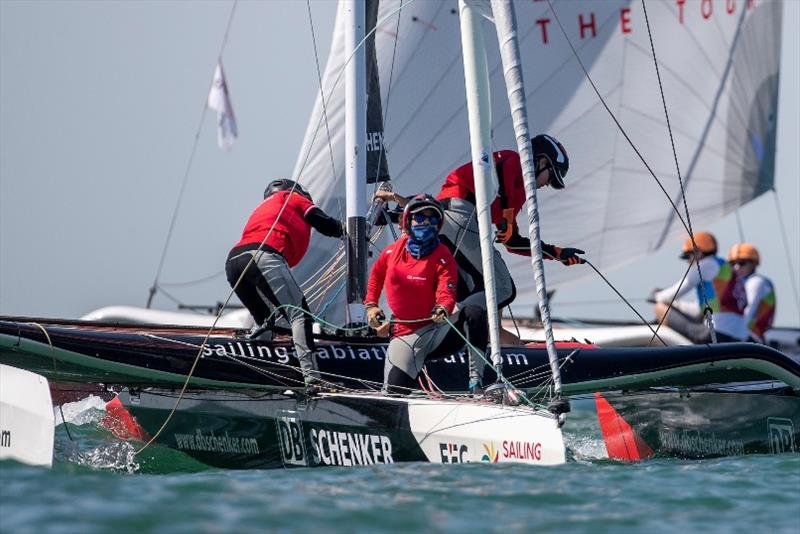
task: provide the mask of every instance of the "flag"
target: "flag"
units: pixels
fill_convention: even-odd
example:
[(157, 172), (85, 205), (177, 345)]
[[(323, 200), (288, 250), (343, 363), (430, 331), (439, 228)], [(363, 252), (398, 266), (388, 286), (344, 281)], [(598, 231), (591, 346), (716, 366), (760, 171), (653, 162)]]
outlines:
[(214, 76), (213, 82), (208, 99), (208, 107), (217, 111), (218, 135), (218, 145), (225, 150), (230, 150), (238, 134), (235, 117), (231, 103), (223, 68), (220, 60), (217, 65)]

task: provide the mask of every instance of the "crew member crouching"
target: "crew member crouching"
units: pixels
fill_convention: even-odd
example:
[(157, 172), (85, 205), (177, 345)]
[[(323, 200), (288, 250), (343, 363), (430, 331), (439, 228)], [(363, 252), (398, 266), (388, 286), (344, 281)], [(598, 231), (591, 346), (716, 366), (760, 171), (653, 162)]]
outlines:
[(273, 306), (291, 325), (293, 343), (306, 385), (310, 385), (319, 379), (312, 332), (312, 321), (304, 294), (292, 275), (290, 268), (299, 263), (308, 249), (312, 227), (324, 235), (331, 237), (341, 237), (344, 231), (340, 222), (330, 217), (314, 204), (310, 194), (298, 183), (287, 179), (272, 181), (265, 190), (263, 202), (254, 210), (247, 222), (240, 240), (229, 253), (226, 265), (227, 278), (241, 302), (251, 313), (256, 324), (257, 340), (271, 340), (271, 325), (267, 324)]
[[(457, 314), (452, 315), (456, 303), (457, 269), (454, 257), (445, 245), (439, 242), (439, 232), (443, 223), (444, 212), (440, 203), (430, 195), (417, 195), (406, 204), (401, 221), (401, 228), (405, 235), (382, 251), (370, 273), (365, 304), (368, 322), (382, 335), (390, 334), (391, 338), (384, 367), (384, 391), (392, 393), (407, 393), (413, 386), (427, 357), (450, 355), (466, 346), (462, 336), (483, 353), (489, 340), (485, 307), (473, 305), (464, 306)], [(386, 316), (378, 304), (384, 286), (389, 307), (393, 315), (391, 322), (382, 322)], [(445, 320), (448, 316), (457, 329), (452, 328)]]

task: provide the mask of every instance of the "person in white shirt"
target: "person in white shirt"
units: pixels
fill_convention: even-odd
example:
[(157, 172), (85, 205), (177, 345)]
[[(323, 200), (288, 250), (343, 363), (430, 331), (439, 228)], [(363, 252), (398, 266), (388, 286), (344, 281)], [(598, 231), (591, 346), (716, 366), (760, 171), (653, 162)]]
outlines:
[[(679, 280), (669, 288), (654, 291), (652, 299), (655, 303), (655, 318), (695, 343), (709, 343), (712, 338), (704, 320), (704, 311), (707, 306), (712, 312), (714, 329), (718, 342), (733, 342), (746, 340), (748, 336), (747, 327), (743, 316), (746, 303), (745, 289), (741, 279), (733, 270), (731, 265), (717, 255), (717, 242), (714, 236), (707, 232), (695, 232), (694, 241), (697, 245), (696, 251), (691, 238), (685, 241), (681, 258), (693, 262), (698, 262), (699, 270), (693, 264), (689, 270), (685, 280)], [(694, 289), (697, 293), (697, 303), (680, 300), (680, 298)]]
[(744, 311), (744, 318), (752, 341), (765, 343), (764, 333), (771, 328), (774, 319), (776, 304), (776, 297), (773, 283), (767, 277), (755, 272), (760, 262), (760, 257), (758, 251), (751, 243), (740, 243), (732, 246), (728, 254), (728, 260), (739, 277), (743, 279), (747, 297), (747, 304)]

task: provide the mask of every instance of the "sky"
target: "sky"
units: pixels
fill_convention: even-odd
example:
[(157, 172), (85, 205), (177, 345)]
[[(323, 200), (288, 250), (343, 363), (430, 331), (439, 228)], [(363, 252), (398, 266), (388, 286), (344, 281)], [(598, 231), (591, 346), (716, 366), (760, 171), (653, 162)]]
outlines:
[[(270, 179), (291, 175), (318, 87), (316, 62), (325, 67), (336, 4), (328, 0), (310, 2), (317, 53), (316, 57), (305, 1), (240, 1), (222, 55), (241, 136), (229, 154), (216, 147), (215, 116), (203, 110), (232, 4), (220, 1), (66, 2), (1, 0), (0, 5), (0, 314), (76, 318), (94, 309), (113, 304), (143, 306), (157, 270), (180, 187), (190, 159), (189, 177), (160, 279), (168, 291), (155, 297), (155, 308), (175, 309), (174, 297), (187, 304), (210, 304), (225, 300), (230, 289), (221, 273), (228, 250), (238, 239), (243, 224)], [(745, 239), (756, 244), (762, 255), (760, 271), (773, 279), (779, 291), (776, 325), (800, 327), (800, 314), (792, 292), (792, 277), (800, 290), (800, 73), (800, 0), (785, 1), (775, 195), (770, 192), (737, 211)], [(604, 274), (646, 317), (651, 314), (643, 300), (652, 288), (669, 286), (685, 269), (675, 250), (663, 250), (649, 258)], [(554, 316), (636, 319), (603, 281), (592, 277), (559, 290), (552, 302)], [(740, 237), (735, 214), (710, 226), (724, 251)], [(783, 244), (777, 213), (781, 210), (789, 247)], [(208, 278), (212, 279), (193, 285), (167, 285)], [(192, 147), (199, 130), (197, 149), (192, 159)]]

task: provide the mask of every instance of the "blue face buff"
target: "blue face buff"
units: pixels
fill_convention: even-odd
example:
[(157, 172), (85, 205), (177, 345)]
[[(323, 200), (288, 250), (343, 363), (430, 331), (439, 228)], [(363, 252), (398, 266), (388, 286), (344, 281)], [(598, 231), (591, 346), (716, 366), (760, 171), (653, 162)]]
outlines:
[[(411, 226), (409, 238), (406, 243), (406, 247), (413, 257), (418, 259), (428, 255), (439, 245), (438, 230), (438, 224), (421, 224), (419, 225)], [(434, 216), (430, 219), (436, 219)]]

